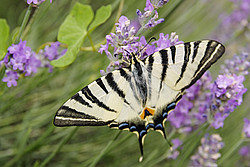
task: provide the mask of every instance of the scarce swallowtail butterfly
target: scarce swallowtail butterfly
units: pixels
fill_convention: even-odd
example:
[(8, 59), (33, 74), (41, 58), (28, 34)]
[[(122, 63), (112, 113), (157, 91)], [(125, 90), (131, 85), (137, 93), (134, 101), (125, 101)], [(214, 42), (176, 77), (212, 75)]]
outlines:
[(225, 50), (224, 46), (218, 42), (213, 40), (202, 40), (204, 41), (189, 42), (164, 49), (150, 55), (146, 59), (141, 60), (133, 53), (129, 67), (119, 69), (99, 78), (82, 89), (62, 105), (57, 112), (54, 121), (54, 126), (98, 126), (107, 125), (112, 128), (116, 128), (122, 130), (128, 130), (137, 134), (141, 153), (141, 161), (143, 156), (143, 144), (144, 138), (150, 129), (160, 131), (165, 138), (164, 123), (167, 118), (170, 111), (174, 109), (177, 103), (181, 98), (184, 91), (195, 83), (204, 73), (207, 69), (221, 57)]

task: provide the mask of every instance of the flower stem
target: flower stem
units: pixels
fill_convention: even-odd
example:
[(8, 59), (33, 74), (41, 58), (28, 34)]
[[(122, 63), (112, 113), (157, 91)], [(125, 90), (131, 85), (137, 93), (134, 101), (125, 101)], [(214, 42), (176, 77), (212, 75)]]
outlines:
[(96, 52), (96, 49), (92, 39), (89, 33), (87, 33), (87, 36), (90, 42), (93, 52)]
[(15, 43), (18, 43), (20, 40), (21, 36), (28, 21), (31, 13), (32, 6), (30, 4), (29, 7), (28, 7), (23, 20), (21, 26), (17, 37), (15, 41)]
[(242, 144), (244, 140), (242, 139), (240, 140), (236, 143), (236, 144), (231, 147), (231, 149), (228, 149), (230, 150), (226, 152), (218, 161), (218, 166), (222, 166), (220, 165), (224, 162), (223, 161), (228, 159), (231, 154), (232, 156), (232, 152), (233, 154), (237, 148)]
[(37, 14), (38, 16), (38, 11), (41, 11), (39, 10), (38, 9), (37, 7), (32, 15), (31, 19), (30, 20), (22, 34), (23, 38), (25, 38), (25, 37), (28, 33), (31, 27), (36, 19)]
[[(119, 6), (118, 11), (116, 16), (115, 23), (117, 23), (121, 15), (124, 4), (124, 0), (121, 0)], [(114, 25), (111, 31), (112, 32), (116, 31), (115, 30), (115, 27), (117, 26)]]

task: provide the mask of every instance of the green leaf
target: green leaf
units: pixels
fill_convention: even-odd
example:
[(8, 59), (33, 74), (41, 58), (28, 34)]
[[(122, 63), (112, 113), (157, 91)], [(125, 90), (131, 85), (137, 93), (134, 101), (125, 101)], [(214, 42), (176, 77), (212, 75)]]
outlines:
[(58, 36), (58, 41), (60, 42), (68, 45), (68, 47), (67, 51), (64, 56), (63, 56), (58, 59), (51, 62), (52, 65), (58, 67), (64, 67), (70, 64), (74, 61), (87, 34), (87, 28), (93, 18), (93, 12), (90, 6), (88, 5), (83, 5), (79, 3), (76, 3), (75, 5), (68, 16), (67, 16), (65, 20), (59, 29)]
[(4, 57), (7, 51), (7, 42), (9, 35), (9, 27), (5, 19), (0, 19), (0, 60)]
[(90, 32), (91, 32), (97, 27), (105, 22), (111, 15), (112, 9), (111, 5), (106, 5), (108, 6), (103, 6), (97, 10), (94, 20), (91, 24), (88, 30), (90, 34)]

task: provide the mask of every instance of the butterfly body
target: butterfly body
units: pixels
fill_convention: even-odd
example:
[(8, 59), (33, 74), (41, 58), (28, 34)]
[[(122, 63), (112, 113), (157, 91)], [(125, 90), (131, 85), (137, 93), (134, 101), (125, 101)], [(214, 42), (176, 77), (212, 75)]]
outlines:
[(222, 55), (225, 49), (223, 45), (216, 41), (212, 40), (205, 40), (203, 41), (189, 42), (167, 48), (148, 56), (145, 60), (141, 60), (133, 53), (129, 67), (119, 69), (109, 73), (105, 76), (99, 78), (78, 92), (71, 98), (58, 110), (54, 120), (55, 126), (96, 126), (107, 125), (113, 128), (117, 128), (121, 130), (128, 130), (137, 134), (142, 156), (143, 154), (143, 140), (149, 129), (158, 130), (165, 138), (164, 121), (167, 119), (169, 112), (173, 110), (178, 102), (181, 98), (184, 91), (195, 83), (211, 65), (217, 61)]

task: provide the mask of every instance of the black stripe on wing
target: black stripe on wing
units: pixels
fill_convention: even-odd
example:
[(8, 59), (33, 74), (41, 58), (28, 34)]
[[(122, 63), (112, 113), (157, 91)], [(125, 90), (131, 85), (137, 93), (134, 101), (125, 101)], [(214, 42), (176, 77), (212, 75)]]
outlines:
[(162, 69), (161, 78), (161, 82), (159, 90), (159, 93), (162, 87), (162, 83), (164, 80), (166, 76), (166, 72), (168, 67), (168, 55), (167, 50), (160, 50), (159, 53), (160, 51), (162, 62)]
[[(151, 54), (148, 58), (148, 63), (147, 67), (148, 75), (148, 85), (145, 84), (146, 85), (142, 84), (141, 89), (143, 89), (147, 90), (146, 86), (147, 87), (148, 86), (148, 91), (149, 89), (148, 96), (149, 100), (151, 97), (151, 85), (152, 87), (151, 82), (152, 75), (150, 74), (152, 74), (154, 59), (153, 54)], [(145, 92), (145, 96), (147, 93), (148, 92)], [(147, 97), (146, 95), (145, 97)]]
[(54, 118), (54, 122), (53, 122), (55, 126), (62, 126), (60, 127), (67, 126), (100, 126), (107, 125), (113, 121), (114, 120), (106, 121), (102, 121), (95, 117), (84, 113), (82, 112), (76, 111), (76, 110), (64, 105), (57, 111), (56, 115)]
[(175, 59), (176, 51), (176, 47), (175, 46), (171, 46), (170, 48), (172, 57), (172, 61), (174, 65), (175, 63)]
[(76, 93), (75, 95), (70, 98), (73, 99), (78, 102), (90, 108), (92, 108), (92, 106), (82, 98), (79, 94), (80, 93)]
[(122, 68), (120, 69), (119, 69), (121, 76), (126, 79), (126, 80), (129, 84), (132, 91), (136, 100), (139, 101), (139, 100), (136, 94), (135, 87), (132, 83), (131, 80), (131, 76)]
[(199, 45), (201, 42), (202, 41), (197, 41), (195, 42), (194, 43), (193, 54), (192, 58), (192, 62), (190, 63), (193, 63), (195, 59), (198, 52), (199, 46)]
[(100, 89), (101, 87), (103, 91), (107, 94), (108, 94), (108, 91), (103, 83), (102, 79), (100, 78), (99, 77), (96, 81), (96, 82), (100, 87)]
[(88, 119), (99, 120), (96, 117), (86, 114), (82, 112), (80, 112), (67, 106), (63, 105), (64, 106), (61, 106), (59, 110), (61, 111), (59, 112), (58, 112), (56, 116), (61, 116), (65, 118), (77, 118)]
[(113, 75), (113, 73), (109, 73), (105, 78), (111, 88), (123, 99), (125, 103), (130, 104), (126, 101), (125, 96), (125, 92), (124, 94), (123, 90), (120, 89), (118, 85), (114, 80)]
[(176, 86), (178, 83), (182, 78), (186, 70), (187, 65), (189, 61), (189, 57), (191, 52), (191, 46), (189, 42), (185, 43), (184, 44), (184, 50), (185, 48), (184, 59), (183, 64), (181, 69), (181, 73), (178, 79), (175, 84)]
[(88, 87), (87, 85), (86, 87), (85, 87), (81, 90), (82, 92), (82, 94), (84, 94), (86, 98), (92, 102), (93, 103), (95, 103), (100, 107), (108, 111), (113, 112), (118, 112), (116, 111), (115, 110), (110, 108), (102, 102), (97, 99), (98, 98), (94, 96)]

